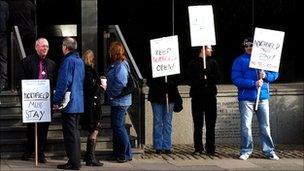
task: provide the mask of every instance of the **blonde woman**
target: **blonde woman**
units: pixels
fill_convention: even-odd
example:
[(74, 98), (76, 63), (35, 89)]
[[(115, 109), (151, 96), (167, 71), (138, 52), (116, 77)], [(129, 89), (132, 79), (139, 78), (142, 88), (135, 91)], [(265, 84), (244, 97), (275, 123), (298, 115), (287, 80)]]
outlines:
[(89, 133), (87, 140), (87, 146), (84, 160), (87, 166), (101, 166), (104, 164), (95, 159), (95, 150), (98, 133), (101, 128), (101, 117), (102, 113), (101, 108), (101, 96), (104, 91), (101, 86), (101, 82), (94, 68), (94, 63), (95, 59), (94, 54), (92, 50), (88, 50), (83, 53), (83, 58), (85, 65), (85, 71), (84, 94), (84, 105), (85, 113), (81, 115), (80, 123), (83, 129), (88, 131)]

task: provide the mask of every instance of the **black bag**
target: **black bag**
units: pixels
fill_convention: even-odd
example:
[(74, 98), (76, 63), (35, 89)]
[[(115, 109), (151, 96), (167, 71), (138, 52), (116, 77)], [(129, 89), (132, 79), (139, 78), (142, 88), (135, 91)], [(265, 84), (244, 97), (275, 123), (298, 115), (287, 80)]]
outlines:
[(176, 95), (174, 100), (174, 104), (173, 111), (178, 113), (182, 111), (183, 109), (183, 100), (179, 92), (177, 90)]
[(128, 81), (126, 87), (123, 88), (121, 92), (117, 97), (122, 97), (129, 94), (136, 92), (139, 86), (138, 82), (137, 81), (130, 71), (128, 73)]

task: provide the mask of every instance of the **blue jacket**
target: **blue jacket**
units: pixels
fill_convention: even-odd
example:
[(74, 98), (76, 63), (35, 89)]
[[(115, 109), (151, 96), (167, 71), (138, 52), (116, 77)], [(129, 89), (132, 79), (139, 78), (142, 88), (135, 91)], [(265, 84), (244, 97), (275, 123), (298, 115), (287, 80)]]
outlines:
[(124, 87), (126, 87), (128, 79), (128, 75), (129, 67), (128, 63), (125, 59), (123, 62), (116, 62), (111, 65), (109, 69), (108, 67), (106, 78), (107, 76), (107, 89), (106, 91), (109, 102), (111, 106), (130, 106), (132, 103), (132, 96), (131, 94), (123, 96), (123, 97), (116, 98), (121, 92)]
[[(250, 56), (250, 55), (246, 53), (236, 58), (232, 66), (231, 77), (234, 85), (236, 85), (238, 89), (238, 100), (241, 101), (246, 100), (251, 101), (255, 101), (257, 97), (257, 91), (256, 82), (259, 78), (259, 69), (249, 68)], [(269, 83), (274, 81), (277, 79), (279, 74), (277, 72), (265, 71), (267, 77), (263, 78), (264, 82), (261, 88), (260, 98), (258, 99), (262, 100), (269, 99)]]
[(57, 83), (54, 96), (53, 101), (55, 105), (59, 105), (62, 101), (66, 92), (71, 90), (71, 93), (70, 100), (68, 104), (62, 111), (64, 113), (83, 113), (84, 111), (84, 102), (83, 89), (85, 74), (84, 63), (77, 52), (71, 52), (67, 54), (66, 55), (60, 66), (59, 70)]

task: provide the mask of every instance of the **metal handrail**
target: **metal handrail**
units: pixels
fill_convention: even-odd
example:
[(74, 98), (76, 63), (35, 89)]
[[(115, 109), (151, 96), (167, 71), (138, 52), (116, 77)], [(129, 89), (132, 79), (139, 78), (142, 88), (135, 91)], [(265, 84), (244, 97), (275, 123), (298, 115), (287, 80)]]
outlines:
[(24, 48), (20, 34), (18, 27), (19, 26), (14, 26), (14, 29), (18, 44), (17, 42), (17, 44), (19, 48), (18, 49), (21, 54), (22, 59), (23, 58), (27, 57), (26, 56)]
[(124, 36), (123, 36), (119, 26), (118, 25), (114, 25), (115, 29), (116, 30), (119, 37), (126, 50), (128, 56), (131, 63), (134, 68), (137, 75), (140, 80), (144, 80), (143, 79), (141, 72), (140, 72), (136, 63), (134, 59), (132, 54), (131, 53), (129, 48), (124, 38)]

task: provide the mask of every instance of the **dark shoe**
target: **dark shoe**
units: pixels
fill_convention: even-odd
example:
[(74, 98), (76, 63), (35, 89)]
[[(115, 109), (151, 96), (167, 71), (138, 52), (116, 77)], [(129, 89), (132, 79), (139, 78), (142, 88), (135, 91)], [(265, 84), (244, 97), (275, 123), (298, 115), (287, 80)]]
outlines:
[(119, 163), (124, 163), (128, 161), (129, 160), (127, 160), (123, 158), (118, 158), (115, 160)]
[(96, 161), (95, 153), (96, 143), (96, 139), (89, 139), (88, 137), (87, 141), (87, 145), (85, 158), (84, 160), (86, 161), (86, 165), (89, 166), (103, 166), (103, 163), (100, 163), (97, 159)]
[(164, 150), (164, 153), (167, 154), (172, 154), (172, 151), (170, 150)]
[(93, 161), (88, 161), (86, 162), (86, 166), (102, 166), (105, 164), (98, 162), (100, 161), (97, 160)]
[(28, 152), (26, 152), (22, 155), (21, 160), (28, 161), (29, 159), (30, 157), (31, 159), (32, 153)]
[(156, 152), (155, 150), (156, 154), (161, 154), (162, 152), (162, 150), (156, 150)]
[(57, 165), (57, 169), (72, 170), (80, 170), (80, 167), (72, 166), (71, 164), (67, 163), (62, 165)]

